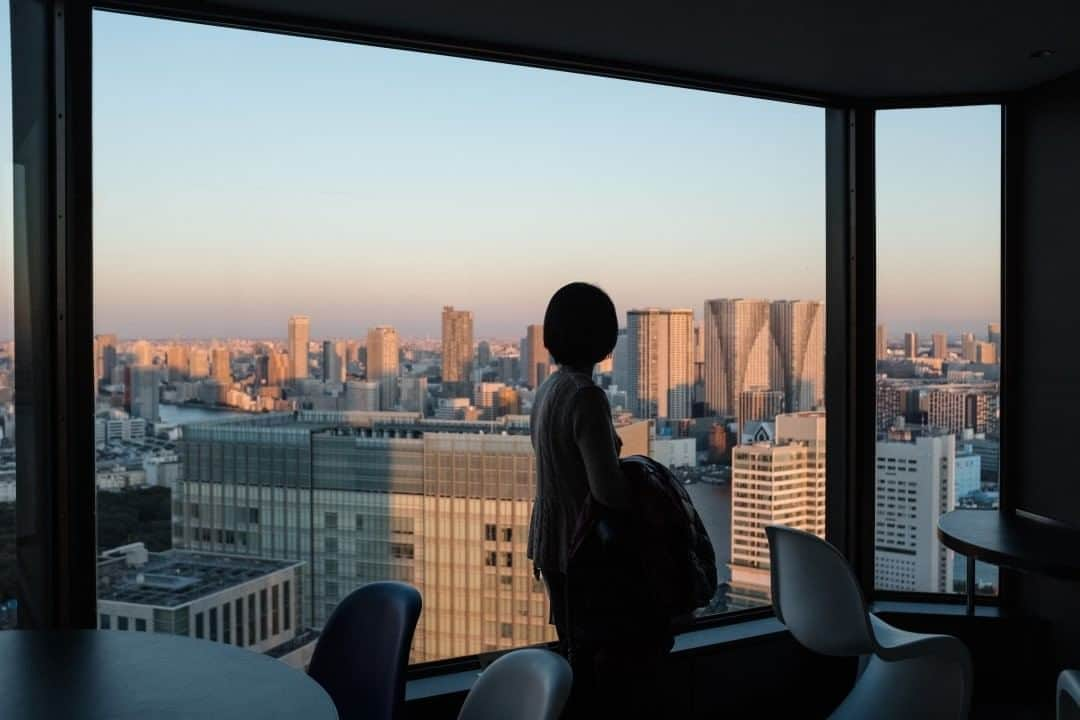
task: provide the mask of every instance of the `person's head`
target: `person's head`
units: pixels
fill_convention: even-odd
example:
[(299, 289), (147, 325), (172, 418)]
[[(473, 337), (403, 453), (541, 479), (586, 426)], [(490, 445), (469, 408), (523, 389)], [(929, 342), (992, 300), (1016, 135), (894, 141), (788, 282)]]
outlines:
[(552, 297), (547, 307), (543, 325), (544, 344), (557, 365), (575, 368), (588, 368), (606, 358), (614, 350), (618, 332), (618, 320), (613, 302), (605, 292), (596, 286), (581, 282), (575, 282), (560, 288)]

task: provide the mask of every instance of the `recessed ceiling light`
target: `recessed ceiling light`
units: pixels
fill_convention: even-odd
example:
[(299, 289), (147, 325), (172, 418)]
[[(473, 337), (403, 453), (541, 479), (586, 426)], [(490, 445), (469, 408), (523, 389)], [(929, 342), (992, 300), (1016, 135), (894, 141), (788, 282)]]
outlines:
[(1055, 51), (1051, 49), (1042, 49), (1031, 52), (1029, 56), (1030, 59), (1043, 59), (1054, 55)]

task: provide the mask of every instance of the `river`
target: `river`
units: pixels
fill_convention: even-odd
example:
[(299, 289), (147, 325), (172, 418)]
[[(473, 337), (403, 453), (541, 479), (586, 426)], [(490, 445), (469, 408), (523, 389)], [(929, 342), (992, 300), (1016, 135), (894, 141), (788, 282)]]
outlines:
[(731, 534), (730, 530), (731, 512), (729, 483), (717, 485), (700, 482), (685, 486), (697, 511), (700, 516), (713, 543), (717, 560), (719, 581), (724, 584), (730, 580), (730, 572), (729, 567)]

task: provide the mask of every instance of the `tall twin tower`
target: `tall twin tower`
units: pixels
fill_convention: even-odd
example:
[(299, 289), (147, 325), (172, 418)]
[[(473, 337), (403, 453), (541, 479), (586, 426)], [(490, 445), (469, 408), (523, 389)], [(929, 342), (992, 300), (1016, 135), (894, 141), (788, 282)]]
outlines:
[[(793, 412), (823, 407), (824, 397), (824, 307), (821, 301), (737, 299), (717, 299), (704, 302), (704, 334), (696, 340), (704, 347), (696, 347), (692, 309), (640, 309), (628, 311), (625, 355), (627, 366), (620, 374), (627, 380), (628, 406), (639, 417), (691, 418), (695, 382), (702, 373), (707, 414), (741, 417), (749, 401), (760, 403), (763, 396), (779, 412)], [(696, 363), (703, 354), (703, 367), (699, 370)]]

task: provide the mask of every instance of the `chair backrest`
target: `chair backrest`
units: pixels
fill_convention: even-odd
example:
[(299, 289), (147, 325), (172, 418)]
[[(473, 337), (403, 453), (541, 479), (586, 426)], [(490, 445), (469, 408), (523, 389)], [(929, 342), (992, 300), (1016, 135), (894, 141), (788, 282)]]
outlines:
[(409, 585), (397, 582), (373, 582), (360, 587), (341, 602), (330, 616), (317, 642), (308, 672), (330, 695), (342, 720), (392, 720), (397, 717), (404, 700), (405, 676), (414, 631), (422, 606), (420, 593)]
[(570, 693), (572, 682), (571, 668), (564, 658), (550, 651), (537, 649), (522, 649), (504, 655), (490, 665), (480, 676), (467, 696), (458, 718), (462, 720), (558, 720)]
[(874, 652), (875, 644), (861, 590), (846, 560), (835, 547), (813, 534), (783, 526), (775, 525), (766, 528), (770, 548), (772, 601), (777, 616), (801, 644), (818, 653), (836, 656), (868, 655)]

